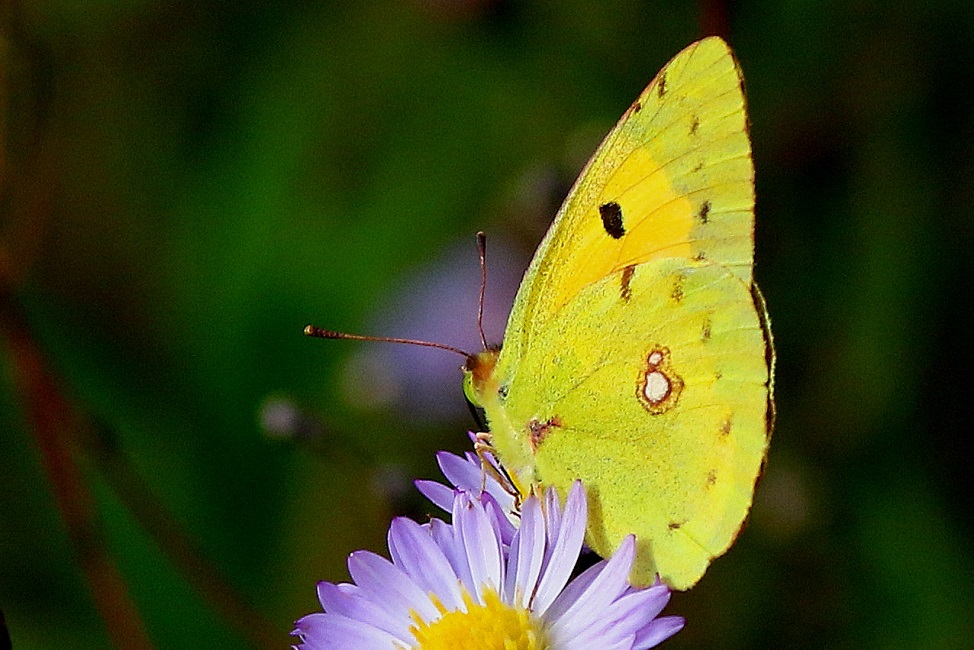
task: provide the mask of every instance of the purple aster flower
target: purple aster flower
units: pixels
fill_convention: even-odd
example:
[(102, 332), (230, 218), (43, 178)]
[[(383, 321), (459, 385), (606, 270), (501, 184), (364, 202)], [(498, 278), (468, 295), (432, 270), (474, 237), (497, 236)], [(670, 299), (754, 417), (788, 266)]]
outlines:
[(392, 521), (388, 538), (391, 560), (363, 550), (352, 554), (347, 564), (354, 584), (318, 583), (318, 596), (324, 611), (299, 618), (291, 635), (299, 637), (301, 650), (334, 649), (432, 650), (469, 649), (567, 650), (597, 648), (608, 650), (651, 648), (683, 628), (682, 617), (657, 617), (671, 596), (665, 584), (636, 589), (627, 582), (634, 555), (634, 537), (627, 537), (609, 560), (602, 561), (569, 582), (584, 536), (587, 515), (585, 494), (580, 482), (573, 485), (563, 508), (553, 489), (546, 493), (544, 503), (532, 495), (521, 506), (520, 525), (505, 544), (502, 533), (510, 524), (492, 496), (456, 489), (452, 504), (452, 525), (435, 519), (423, 526), (403, 517)]
[[(439, 451), (437, 455), (437, 461), (443, 474), (452, 485), (459, 489), (473, 494), (488, 493), (510, 521), (516, 525), (518, 520), (516, 500), (511, 488), (504, 485), (498, 479), (502, 474), (502, 470), (492, 454), (485, 452), (480, 456), (473, 452), (466, 452), (462, 457), (447, 451)], [(446, 512), (452, 512), (455, 488), (430, 480), (420, 479), (414, 482), (421, 493)]]

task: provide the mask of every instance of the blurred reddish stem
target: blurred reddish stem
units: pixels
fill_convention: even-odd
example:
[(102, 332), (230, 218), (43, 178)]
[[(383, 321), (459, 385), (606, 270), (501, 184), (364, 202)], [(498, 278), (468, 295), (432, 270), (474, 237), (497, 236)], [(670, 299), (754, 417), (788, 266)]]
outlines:
[(95, 461), (97, 467), (124, 505), (179, 570), (181, 574), (230, 627), (256, 647), (267, 648), (279, 647), (283, 639), (263, 615), (243, 601), (199, 551), (190, 536), (174, 524), (173, 517), (157, 500), (139, 474), (104, 442), (111, 437), (95, 432), (90, 421), (73, 412), (59, 391), (40, 350), (34, 343), (13, 295), (4, 286), (0, 291), (0, 333), (10, 350), (20, 394), (42, 457), (44, 468), (53, 489), (56, 503), (92, 590), (96, 605), (117, 648), (152, 648), (151, 643), (119, 572), (105, 551), (105, 545), (97, 523), (97, 513), (72, 450), (79, 450)]
[(0, 329), (14, 368), (14, 379), (36, 443), (41, 455), (42, 467), (52, 488), (55, 502), (91, 591), (96, 609), (105, 622), (108, 634), (117, 648), (153, 648), (152, 644), (120, 573), (107, 551), (97, 521), (97, 514), (92, 496), (82, 478), (80, 469), (71, 451), (71, 433), (77, 423), (48, 370), (41, 353), (29, 335), (25, 323), (3, 278), (0, 287)]
[(700, 5), (700, 14), (701, 36), (718, 35), (728, 40), (730, 30), (729, 11), (729, 4), (732, 4), (726, 0), (701, 0)]
[[(109, 636), (115, 648), (151, 649), (153, 645), (119, 570), (106, 548), (95, 501), (85, 482), (79, 461), (91, 458), (128, 511), (151, 536), (184, 577), (239, 635), (256, 647), (279, 648), (283, 639), (264, 617), (241, 599), (196, 548), (191, 538), (174, 521), (129, 463), (105, 444), (106, 436), (98, 435), (89, 416), (72, 409), (64, 396), (40, 348), (35, 342), (16, 295), (16, 287), (26, 275), (38, 241), (42, 240), (49, 210), (47, 185), (40, 131), (20, 166), (11, 166), (7, 149), (8, 98), (12, 83), (9, 66), (15, 40), (21, 36), (19, 5), (0, 0), (0, 91), (0, 209), (4, 210), (0, 224), (0, 345), (5, 346), (13, 368), (14, 381), (59, 512)], [(29, 85), (18, 87), (18, 92), (28, 93), (36, 89)], [(5, 647), (0, 633), (0, 650)]]
[[(9, 248), (11, 242), (5, 237), (0, 242), (0, 340), (7, 347), (18, 392), (41, 456), (41, 463), (53, 492), (54, 500), (90, 589), (97, 610), (104, 621), (109, 637), (117, 648), (153, 648), (137, 609), (131, 599), (121, 573), (105, 550), (93, 498), (82, 479), (81, 472), (71, 452), (70, 436), (74, 423), (71, 412), (47, 368), (42, 354), (29, 335), (29, 329), (13, 293), (13, 286), (21, 268), (15, 261), (18, 251)], [(11, 85), (10, 68), (14, 53), (13, 40), (17, 25), (15, 4), (0, 0), (0, 106), (0, 207), (10, 209), (8, 192), (12, 187), (12, 168), (7, 155), (8, 101)], [(11, 234), (4, 222), (4, 235)], [(4, 639), (9, 644), (4, 624)]]
[(101, 436), (94, 432), (83, 441), (86, 455), (94, 459), (99, 471), (144, 531), (148, 533), (195, 591), (212, 607), (229, 628), (258, 648), (279, 648), (285, 638), (283, 632), (279, 633), (263, 615), (244, 601), (225, 579), (205, 557), (191, 536), (176, 524), (172, 515), (155, 497), (147, 483), (129, 462), (105, 442), (115, 438), (111, 431), (103, 431)]

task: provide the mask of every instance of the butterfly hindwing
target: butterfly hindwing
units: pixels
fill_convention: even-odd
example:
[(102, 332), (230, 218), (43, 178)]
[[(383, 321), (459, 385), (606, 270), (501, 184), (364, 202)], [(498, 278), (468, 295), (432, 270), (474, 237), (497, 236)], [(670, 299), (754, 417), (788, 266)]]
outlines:
[[(502, 405), (511, 421), (527, 423), (521, 441), (530, 436), (534, 482), (566, 488), (577, 477), (592, 490), (589, 543), (599, 554), (610, 554), (626, 534), (635, 533), (641, 549), (632, 578), (646, 583), (658, 572), (675, 588), (685, 588), (696, 582), (712, 558), (722, 553), (732, 542), (748, 510), (753, 487), (766, 451), (767, 370), (764, 360), (765, 340), (748, 286), (722, 266), (710, 265), (688, 268), (667, 260), (638, 265), (623, 287), (621, 270), (586, 288), (558, 313), (549, 326), (551, 334), (566, 342), (554, 355), (537, 351), (523, 358), (503, 380), (508, 396)], [(502, 460), (506, 450), (503, 435), (495, 441)], [(596, 345), (570, 345), (573, 340), (600, 342)]]

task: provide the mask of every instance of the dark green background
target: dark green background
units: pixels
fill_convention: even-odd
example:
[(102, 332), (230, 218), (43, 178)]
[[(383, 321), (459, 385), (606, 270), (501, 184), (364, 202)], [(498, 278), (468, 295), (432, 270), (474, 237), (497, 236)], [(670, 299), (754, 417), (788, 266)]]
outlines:
[[(248, 647), (249, 641), (162, 549), (168, 536), (186, 533), (240, 596), (261, 611), (285, 648), (292, 619), (316, 609), (315, 581), (345, 579), (344, 556), (358, 547), (384, 552), (387, 521), (398, 512), (421, 518), (432, 510), (409, 487), (411, 477), (436, 477), (434, 451), (468, 447), (458, 359), (438, 351), (392, 351), (367, 344), (311, 341), (300, 336), (306, 322), (357, 332), (420, 336), (475, 348), (476, 230), (488, 231), (494, 338), (517, 279), (571, 181), (599, 140), (666, 60), (694, 39), (717, 28), (730, 38), (746, 76), (758, 181), (757, 276), (769, 303), (778, 350), (778, 427), (747, 530), (693, 591), (675, 595), (666, 611), (687, 616), (687, 628), (665, 647), (961, 648), (974, 638), (970, 460), (974, 231), (974, 5), (970, 1), (661, 3), (379, 1), (342, 3), (136, 2), (0, 2), (3, 151), (0, 185), (0, 260), (4, 321), (0, 382), (0, 604), (17, 648), (98, 648), (110, 645), (45, 474), (37, 441), (37, 395), (24, 390), (15, 334), (28, 335), (74, 413), (59, 429), (95, 502), (96, 550), (119, 568), (151, 638), (159, 648)], [(274, 438), (260, 424), (268, 403), (300, 410), (299, 440)], [(159, 504), (164, 508), (159, 534), (144, 523)], [(133, 497), (134, 476), (146, 482), (149, 496)]]

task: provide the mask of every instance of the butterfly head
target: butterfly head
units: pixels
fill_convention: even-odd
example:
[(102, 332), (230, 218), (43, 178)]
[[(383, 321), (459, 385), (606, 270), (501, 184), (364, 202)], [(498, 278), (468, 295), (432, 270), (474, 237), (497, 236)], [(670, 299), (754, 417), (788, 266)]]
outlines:
[(483, 408), (490, 395), (497, 392), (497, 383), (494, 371), (500, 351), (500, 347), (489, 347), (481, 352), (469, 355), (463, 368), (464, 374), (464, 392), (468, 400), (476, 406)]

